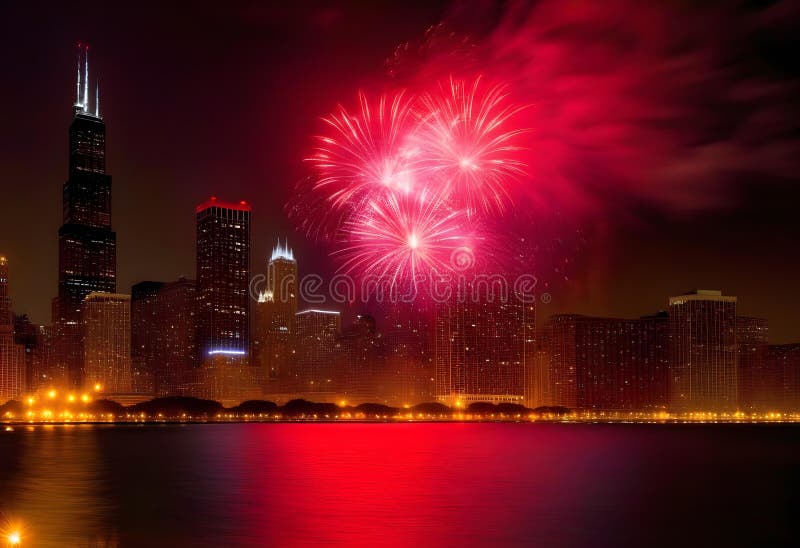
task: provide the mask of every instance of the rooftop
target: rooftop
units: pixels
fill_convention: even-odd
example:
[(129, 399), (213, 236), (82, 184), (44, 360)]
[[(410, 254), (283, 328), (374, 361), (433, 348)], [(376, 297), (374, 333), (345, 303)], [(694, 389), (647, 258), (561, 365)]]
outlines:
[(216, 207), (235, 210), (251, 212), (251, 208), (249, 204), (243, 200), (237, 203), (229, 202), (218, 200), (216, 196), (211, 196), (210, 198), (196, 207), (196, 213), (198, 213), (212, 207)]
[(338, 315), (341, 313), (338, 311), (329, 310), (313, 309), (308, 309), (306, 310), (300, 311), (296, 313), (296, 315), (300, 315), (312, 313), (323, 314)]
[(278, 239), (276, 247), (273, 248), (271, 256), (270, 261), (273, 261), (277, 259), (284, 259), (290, 261), (294, 261), (293, 250), (289, 247), (287, 239), (284, 245)]

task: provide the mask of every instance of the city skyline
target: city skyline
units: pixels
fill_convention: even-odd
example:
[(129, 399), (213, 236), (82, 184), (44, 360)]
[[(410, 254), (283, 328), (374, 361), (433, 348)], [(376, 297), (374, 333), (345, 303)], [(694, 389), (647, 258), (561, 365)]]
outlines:
[(794, 546), (797, 542), (794, 487), (800, 478), (800, 253), (800, 101), (800, 3), (784, 0), (694, 2), (563, 0), (302, 0), (156, 1), (0, 1), (2, 140), (0, 166), (0, 546), (562, 546)]
[[(143, 223), (136, 211), (155, 208), (154, 220), (188, 216), (195, 205), (211, 195), (222, 194), (215, 181), (226, 172), (231, 195), (222, 198), (247, 200), (254, 207), (253, 251), (267, 251), (276, 237), (289, 237), (298, 254), (308, 258), (303, 271), (332, 275), (337, 265), (325, 259), (326, 250), (297, 235), (281, 209), (294, 183), (303, 175), (302, 154), (288, 153), (288, 147), (303, 148), (320, 115), (333, 107), (334, 97), (349, 97), (357, 85), (374, 83), (394, 44), (417, 39), (420, 27), (442, 18), (457, 28), (465, 22), (440, 5), (394, 17), (390, 32), (369, 35), (376, 47), (359, 50), (356, 64), (348, 57), (348, 69), (334, 53), (329, 72), (308, 74), (328, 84), (326, 94), (295, 86), (298, 103), (278, 114), (272, 101), (259, 102), (248, 93), (238, 108), (207, 109), (206, 89), (195, 89), (193, 110), (206, 114), (190, 122), (174, 105), (174, 91), (189, 89), (186, 79), (173, 69), (176, 52), (158, 50), (157, 40), (137, 42), (135, 50), (120, 49), (134, 39), (123, 33), (116, 42), (90, 20), (102, 14), (89, 10), (57, 33), (35, 39), (29, 54), (51, 59), (34, 70), (20, 58), (11, 58), (9, 68), (24, 81), (44, 80), (50, 83), (21, 102), (15, 85), (3, 90), (9, 104), (41, 105), (41, 115), (17, 124), (19, 112), (7, 114), (21, 132), (12, 149), (18, 158), (30, 158), (38, 142), (48, 151), (21, 172), (15, 161), (1, 161), (7, 180), (21, 181), (20, 189), (10, 197), (10, 214), (0, 222), (11, 223), (57, 206), (59, 198), (51, 183), (63, 177), (64, 156), (58, 125), (66, 131), (69, 120), (63, 116), (63, 103), (75, 94), (65, 83), (75, 79), (74, 46), (76, 35), (92, 44), (92, 79), (101, 74), (102, 113), (114, 120), (108, 151), (109, 172), (115, 172), (115, 228), (122, 243), (118, 266), (121, 288), (146, 279), (172, 280), (193, 275), (192, 230), (184, 223), (176, 223), (174, 231), (161, 223)], [(718, 287), (741, 298), (747, 314), (772, 319), (772, 340), (788, 343), (797, 339), (798, 311), (780, 296), (790, 292), (798, 269), (791, 247), (799, 229), (787, 205), (794, 187), (783, 179), (767, 176), (734, 184), (737, 190), (721, 193), (718, 205), (687, 198), (686, 207), (676, 210), (622, 196), (617, 201), (628, 213), (586, 224), (585, 239), (570, 255), (575, 269), (565, 273), (569, 282), (542, 275), (553, 298), (544, 308), (549, 312), (630, 317), (665, 307), (660, 296), (700, 287)], [(11, 281), (19, 307), (41, 324), (50, 316), (49, 294), (53, 285), (53, 215), (43, 215), (42, 230), (29, 231), (12, 240), (1, 240), (3, 251), (26, 274)], [(388, 6), (356, 11), (343, 4), (327, 12), (321, 8), (306, 17), (290, 9), (253, 21), (244, 10), (234, 9), (224, 25), (228, 33), (245, 23), (255, 32), (272, 16), (304, 30), (293, 39), (281, 34), (276, 40), (330, 41), (350, 50), (347, 28), (357, 20), (370, 29), (387, 15)], [(233, 75), (235, 62), (241, 63), (244, 82), (258, 81), (255, 70), (260, 58), (245, 54), (247, 44), (234, 37), (207, 55), (191, 52), (204, 58), (203, 72)], [(243, 123), (250, 145), (209, 150), (214, 123), (224, 127), (249, 116), (289, 132), (286, 142), (276, 147), (250, 124)], [(162, 82), (157, 100), (141, 103), (130, 94), (149, 88), (148, 73)], [(161, 38), (175, 13), (167, 9), (163, 21), (150, 20), (142, 23)], [(153, 149), (174, 151), (166, 156), (147, 149), (147, 141), (159, 142), (167, 134), (174, 147), (158, 145)], [(353, 77), (352, 86), (327, 76), (335, 70)], [(765, 61), (778, 65), (783, 58), (779, 50), (770, 48)], [(139, 58), (162, 59), (155, 67), (144, 69)], [(750, 64), (741, 63), (741, 81), (748, 82)], [(291, 63), (278, 62), (272, 70), (281, 75)], [(178, 127), (194, 128), (180, 140), (174, 132)], [(112, 10), (99, 10), (113, 22), (120, 16)], [(34, 25), (20, 25), (36, 35), (44, 30)], [(17, 6), (22, 21), (33, 15)], [(0, 233), (8, 235), (11, 224), (3, 224)], [(157, 134), (145, 137), (153, 126), (161, 128)], [(58, 15), (72, 21), (74, 15), (63, 13)], [(292, 115), (294, 124), (283, 122)]]
[[(245, 200), (230, 202), (212, 196), (196, 205), (195, 280), (139, 281), (126, 293), (117, 292), (117, 241), (112, 226), (112, 179), (106, 172), (106, 124), (99, 111), (99, 88), (91, 111), (88, 44), (77, 44), (76, 100), (69, 132), (69, 175), (63, 187), (63, 224), (59, 231), (59, 282), (50, 324), (37, 325), (21, 314), (12, 315), (7, 258), (3, 255), (0, 276), (3, 319), (2, 366), (3, 396), (9, 399), (61, 390), (102, 392), (115, 399), (189, 395), (231, 402), (266, 398), (285, 401), (295, 398), (407, 405), (438, 401), (459, 409), (475, 403), (511, 404), (599, 411), (754, 411), (776, 406), (792, 410), (796, 364), (792, 352), (770, 343), (768, 319), (740, 315), (737, 298), (715, 290), (696, 290), (669, 297), (666, 311), (636, 319), (592, 316), (573, 312), (537, 318), (537, 311), (553, 297), (526, 268), (514, 279), (514, 266), (502, 273), (490, 270), (510, 264), (479, 256), (481, 249), (457, 236), (451, 216), (427, 207), (416, 213), (414, 168), (403, 166), (402, 199), (388, 197), (389, 208), (371, 196), (371, 179), (359, 180), (335, 167), (340, 155), (350, 149), (334, 150), (335, 138), (325, 138), (314, 162), (324, 169), (322, 185), (337, 185), (335, 205), (344, 195), (378, 217), (344, 214), (329, 221), (325, 212), (308, 209), (329, 231), (341, 222), (356, 244), (330, 253), (357, 251), (344, 265), (365, 265), (362, 273), (338, 272), (326, 286), (321, 276), (300, 277), (298, 257), (286, 237), (261, 258), (251, 252), (252, 206)], [(505, 208), (494, 188), (487, 194), (469, 194), (465, 218), (475, 221), (487, 197), (492, 208)], [(424, 189), (419, 198), (439, 208), (443, 194), (430, 201)], [(467, 89), (452, 80), (452, 92), (461, 96)], [(362, 108), (366, 123), (371, 115), (366, 96)], [(352, 322), (343, 326), (342, 311), (353, 314)], [(394, 214), (412, 225), (394, 225)], [(469, 171), (477, 169), (477, 158), (465, 165)], [(344, 169), (362, 169), (348, 159)], [(449, 269), (449, 276), (441, 279), (440, 265)], [(509, 173), (496, 173), (498, 186)], [(305, 207), (304, 196), (291, 207)], [(504, 143), (511, 133), (494, 138)], [(495, 103), (481, 105), (489, 113)], [(321, 298), (327, 309), (314, 305)], [(489, 96), (503, 91), (492, 87)], [(332, 122), (339, 132), (341, 119)]]

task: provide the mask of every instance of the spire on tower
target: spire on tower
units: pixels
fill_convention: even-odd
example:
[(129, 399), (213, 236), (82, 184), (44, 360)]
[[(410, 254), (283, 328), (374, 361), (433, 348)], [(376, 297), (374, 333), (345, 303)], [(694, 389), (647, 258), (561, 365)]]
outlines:
[(89, 105), (88, 85), (89, 81), (89, 70), (88, 55), (89, 47), (87, 44), (85, 47), (85, 55), (84, 59), (85, 65), (84, 91), (83, 104), (83, 111), (87, 112)]
[(77, 64), (77, 80), (76, 101), (75, 106), (81, 106), (81, 45), (82, 44), (78, 43)]
[(289, 247), (288, 242), (288, 238), (287, 236), (285, 246), (281, 243), (279, 238), (277, 239), (277, 243), (275, 248), (273, 249), (270, 260), (274, 260), (279, 258), (284, 259), (291, 261), (295, 261), (294, 257), (293, 252)]
[(98, 119), (100, 116), (100, 112), (99, 108), (100, 104), (99, 95), (99, 78), (96, 84), (96, 96), (95, 111), (95, 115)]

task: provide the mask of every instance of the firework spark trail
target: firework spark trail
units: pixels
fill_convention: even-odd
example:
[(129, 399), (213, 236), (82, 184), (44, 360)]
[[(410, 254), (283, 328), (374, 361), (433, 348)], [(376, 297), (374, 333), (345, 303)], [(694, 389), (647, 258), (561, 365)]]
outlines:
[(417, 98), (403, 92), (382, 96), (373, 104), (365, 93), (359, 93), (359, 109), (352, 113), (340, 105), (336, 112), (323, 119), (328, 133), (316, 137), (316, 147), (307, 160), (315, 172), (303, 189), (298, 188), (299, 205), (294, 209), (308, 213), (300, 224), (311, 234), (320, 235), (335, 245), (333, 254), (342, 258), (341, 270), (364, 277), (377, 276), (396, 284), (452, 270), (451, 254), (471, 241), (489, 240), (488, 235), (480, 234), (483, 219), (501, 216), (512, 203), (518, 180), (525, 172), (525, 165), (517, 157), (521, 133), (515, 117), (522, 108), (509, 103), (507, 87), (486, 85), (480, 77), (468, 82), (451, 78), (448, 84), (441, 84)]
[(355, 218), (348, 221), (348, 243), (334, 254), (342, 255), (343, 261), (342, 270), (364, 276), (371, 276), (390, 281), (394, 285), (404, 281), (414, 281), (418, 275), (429, 276), (433, 273), (444, 273), (451, 269), (449, 262), (452, 250), (465, 244), (465, 218), (462, 211), (451, 209), (441, 198), (431, 194), (427, 189), (417, 194), (391, 194), (373, 201)]
[(508, 90), (504, 85), (485, 86), (479, 76), (472, 84), (451, 78), (448, 86), (441, 84), (435, 92), (421, 96), (423, 117), (415, 138), (420, 143), (422, 162), (421, 173), (438, 181), (456, 206), (465, 208), (468, 214), (501, 212), (514, 201), (512, 185), (525, 173), (525, 163), (518, 159), (518, 154), (523, 148), (519, 143), (519, 138), (526, 130), (513, 128), (513, 119), (524, 107), (508, 104)]
[(317, 145), (312, 156), (307, 159), (319, 174), (315, 186), (318, 191), (326, 195), (331, 207), (338, 208), (357, 202), (377, 191), (383, 192), (387, 190), (410, 192), (414, 186), (415, 152), (407, 146), (415, 125), (415, 119), (411, 110), (413, 100), (402, 91), (391, 97), (381, 96), (376, 106), (372, 106), (364, 93), (359, 93), (360, 113), (352, 114), (340, 104), (337, 111), (322, 119), (331, 131), (331, 135), (317, 136)]

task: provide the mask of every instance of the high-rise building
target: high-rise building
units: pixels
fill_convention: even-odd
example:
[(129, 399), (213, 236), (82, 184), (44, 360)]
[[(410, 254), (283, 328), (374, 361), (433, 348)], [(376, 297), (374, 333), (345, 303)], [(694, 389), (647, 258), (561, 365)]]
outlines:
[(193, 387), (198, 381), (196, 377), (197, 357), (195, 340), (196, 296), (195, 281), (181, 278), (171, 283), (147, 281), (136, 284), (132, 289), (131, 312), (131, 331), (134, 390), (142, 394), (146, 386), (156, 396), (190, 395), (194, 392)]
[(38, 380), (27, 388), (31, 391), (41, 391), (43, 388), (56, 385), (53, 374), (55, 361), (54, 356), (55, 351), (54, 338), (53, 334), (54, 330), (52, 325), (38, 325), (36, 340), (37, 348), (34, 360), (36, 364), (34, 368), (38, 373)]
[(197, 232), (196, 249), (196, 293), (197, 297), (196, 340), (199, 366), (192, 395), (220, 400), (230, 404), (260, 395), (255, 368), (249, 368), (250, 304), (249, 290), (250, 240), (250, 226), (251, 208), (246, 202), (226, 203), (213, 197), (196, 207)]
[(271, 374), (268, 345), (272, 321), (273, 303), (274, 303), (272, 293), (262, 289), (258, 295), (252, 310), (253, 315), (250, 360), (252, 365), (258, 368), (262, 385), (266, 392), (270, 392), (272, 378)]
[(639, 321), (640, 349), (640, 357), (636, 380), (636, 390), (638, 394), (639, 409), (663, 409), (667, 407), (669, 402), (669, 381), (670, 377), (669, 344), (670, 337), (668, 312), (662, 311), (655, 314), (641, 317)]
[(781, 411), (795, 413), (800, 412), (800, 344), (771, 345), (767, 347), (765, 368), (768, 372), (766, 381), (761, 386), (761, 412)]
[(386, 373), (381, 345), (381, 340), (376, 328), (376, 323), (373, 317), (365, 314), (358, 314), (352, 325), (345, 329), (338, 339), (338, 361), (340, 365), (332, 375), (338, 387), (338, 391), (350, 404), (358, 404), (368, 402), (386, 402), (398, 387), (389, 381), (393, 380)]
[(213, 197), (196, 207), (197, 231), (196, 250), (197, 272), (197, 342), (201, 363), (220, 362), (219, 357), (230, 363), (244, 364), (249, 350), (249, 275), (250, 253), (250, 206), (243, 201), (236, 204), (222, 202)]
[(290, 372), (294, 370), (296, 359), (297, 333), (297, 263), (287, 241), (284, 246), (278, 241), (267, 264), (267, 289), (260, 296), (256, 305), (259, 316), (259, 323), (257, 327), (258, 361), (268, 385), (266, 390), (271, 391), (279, 390), (285, 391), (290, 380)]
[(579, 387), (578, 378), (580, 374), (578, 368), (576, 351), (577, 347), (577, 315), (559, 315), (551, 317), (541, 330), (540, 336), (545, 347), (548, 374), (550, 403), (572, 409), (578, 408), (579, 402), (583, 399), (579, 394)]
[(662, 314), (636, 319), (606, 318), (568, 314), (552, 316), (542, 334), (547, 348), (549, 390), (553, 404), (571, 408), (600, 411), (611, 410), (623, 410), (634, 411), (663, 408), (666, 403), (666, 354), (667, 316)]
[(336, 311), (313, 309), (309, 309), (296, 313), (296, 327), (297, 357), (294, 367), (289, 374), (288, 386), (292, 391), (307, 394), (314, 394), (317, 399), (335, 396), (335, 386), (337, 343), (341, 327), (340, 313)]
[(111, 226), (111, 176), (106, 173), (105, 124), (99, 111), (99, 93), (95, 96), (94, 113), (90, 108), (88, 46), (79, 50), (77, 96), (73, 109), (73, 119), (69, 129), (69, 168), (67, 181), (63, 184), (63, 223), (59, 231), (59, 261), (58, 296), (53, 308), (57, 365), (55, 369), (63, 375), (67, 384), (74, 388), (81, 387), (83, 358), (81, 319), (81, 308), (85, 297), (92, 292), (114, 293), (116, 289), (116, 235)]
[(777, 379), (772, 379), (773, 371), (767, 367), (766, 359), (768, 340), (768, 323), (766, 319), (760, 318), (736, 316), (737, 371), (738, 395), (739, 410), (750, 412), (770, 407), (775, 398), (776, 394), (772, 393), (773, 387), (777, 385)]
[(83, 322), (85, 337), (85, 379), (87, 387), (97, 387), (107, 394), (119, 394), (130, 393), (132, 389), (131, 367), (130, 295), (94, 292), (89, 294), (84, 300), (82, 307)]
[(39, 386), (44, 379), (45, 371), (44, 355), (41, 338), (41, 327), (32, 323), (26, 314), (18, 315), (14, 314), (14, 339), (16, 344), (22, 348), (24, 357), (24, 372), (25, 380), (24, 384), (26, 393), (35, 393), (39, 388)]
[(433, 318), (433, 306), (424, 299), (417, 299), (417, 301), (389, 303), (384, 313), (384, 326), (382, 341), (382, 349), (385, 360), (385, 381), (386, 391), (392, 405), (407, 406), (435, 400), (435, 372)]
[(196, 377), (198, 362), (196, 339), (196, 314), (197, 302), (195, 281), (183, 278), (176, 281), (164, 284), (156, 297), (156, 323), (158, 328), (160, 348), (157, 353), (153, 367), (155, 389), (158, 396), (191, 395), (192, 391), (191, 386)]
[(159, 362), (159, 353), (162, 347), (158, 321), (158, 309), (157, 296), (164, 283), (155, 281), (144, 281), (131, 286), (131, 352), (132, 374), (132, 388), (134, 392), (142, 394), (155, 394), (155, 370)]
[(535, 408), (543, 406), (553, 406), (553, 400), (551, 386), (549, 350), (548, 337), (549, 329), (547, 324), (537, 331), (534, 358), (531, 365), (528, 370), (528, 380), (527, 384), (528, 394), (526, 401), (526, 405), (531, 408)]
[(134, 392), (145, 393), (144, 387), (157, 396), (193, 395), (196, 383), (197, 351), (195, 340), (197, 299), (194, 280), (180, 279), (170, 283), (146, 281), (134, 285), (131, 294), (131, 353), (133, 368)]
[(22, 346), (15, 344), (13, 315), (12, 311), (8, 285), (8, 262), (5, 256), (0, 256), (0, 402), (18, 398), (23, 394), (25, 381), (24, 368), (24, 351)]
[(670, 408), (679, 411), (735, 411), (738, 405), (737, 397), (736, 300), (735, 296), (723, 296), (720, 291), (698, 290), (681, 296), (669, 297), (670, 355), (671, 378), (670, 383)]
[(535, 312), (533, 304), (523, 303), (515, 297), (489, 299), (485, 296), (474, 298), (468, 298), (437, 304), (436, 311), (435, 344), (436, 399), (457, 407), (478, 401), (501, 403), (524, 403), (526, 396), (527, 369), (535, 359)]

